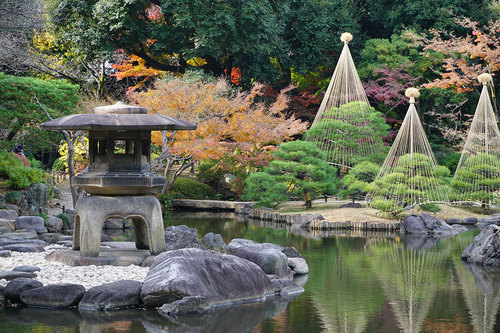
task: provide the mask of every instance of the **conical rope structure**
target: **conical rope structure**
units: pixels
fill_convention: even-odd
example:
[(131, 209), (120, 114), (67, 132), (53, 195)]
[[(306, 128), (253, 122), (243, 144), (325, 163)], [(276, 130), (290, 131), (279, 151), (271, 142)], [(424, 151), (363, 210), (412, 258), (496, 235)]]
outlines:
[(410, 98), (410, 105), (397, 136), (366, 198), (370, 201), (370, 206), (388, 212), (396, 212), (405, 209), (409, 209), (422, 204), (435, 203), (443, 203), (448, 201), (446, 188), (443, 177), (450, 176), (447, 168), (438, 166), (434, 155), (428, 141), (415, 106), (415, 98), (419, 97), (419, 91), (414, 88), (408, 88), (405, 95)]
[(344, 44), (339, 60), (319, 109), (310, 130), (306, 133), (306, 140), (314, 142), (324, 151), (328, 162), (334, 165), (349, 167), (358, 162), (359, 158), (368, 157), (383, 150), (383, 136), (387, 134), (388, 127), (381, 113), (372, 108), (369, 103), (348, 47), (348, 43), (354, 37), (349, 33), (343, 33), (341, 39)]
[(455, 202), (459, 203), (468, 202), (474, 202), (486, 205), (496, 205), (500, 204), (500, 133), (495, 115), (489, 95), (487, 85), (492, 82), (491, 75), (485, 73), (478, 76), (478, 79), (483, 85), (482, 91), (464, 147), (452, 183), (452, 189), (450, 193), (450, 199)]

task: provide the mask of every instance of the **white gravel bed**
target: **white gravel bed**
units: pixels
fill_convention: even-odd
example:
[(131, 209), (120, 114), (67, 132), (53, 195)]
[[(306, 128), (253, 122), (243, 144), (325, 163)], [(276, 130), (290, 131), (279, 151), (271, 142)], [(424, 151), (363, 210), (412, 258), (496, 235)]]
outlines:
[[(0, 270), (11, 270), (16, 267), (24, 265), (35, 266), (39, 267), (41, 271), (35, 272), (37, 276), (35, 279), (43, 283), (43, 285), (66, 283), (82, 284), (86, 289), (103, 284), (125, 279), (143, 282), (150, 267), (141, 267), (136, 265), (122, 266), (110, 266), (112, 265), (98, 266), (93, 265), (85, 266), (71, 266), (58, 262), (54, 262), (45, 260), (45, 256), (53, 251), (62, 249), (64, 247), (57, 245), (45, 246), (45, 252), (29, 253), (11, 252), (12, 257), (0, 258)], [(0, 285), (5, 285), (9, 282), (5, 280), (0, 280)]]

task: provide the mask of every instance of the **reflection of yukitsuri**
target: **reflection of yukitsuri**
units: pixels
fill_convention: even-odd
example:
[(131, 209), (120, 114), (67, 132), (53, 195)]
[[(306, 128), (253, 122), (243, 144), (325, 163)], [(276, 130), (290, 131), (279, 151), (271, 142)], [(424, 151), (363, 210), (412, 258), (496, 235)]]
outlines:
[(381, 239), (371, 243), (368, 249), (371, 265), (381, 284), (390, 303), (400, 328), (403, 332), (412, 333), (420, 332), (425, 318), (431, 305), (440, 280), (439, 276), (445, 254), (443, 249), (417, 250), (408, 249), (401, 243)]
[(475, 333), (492, 333), (494, 328), (496, 317), (499, 311), (500, 297), (500, 272), (489, 271), (480, 266), (470, 265), (465, 266), (460, 260), (455, 260), (454, 263), (459, 282), (462, 288), (465, 301), (468, 308), (474, 330)]
[(450, 199), (457, 202), (477, 202), (485, 205), (494, 204), (496, 205), (500, 203), (500, 132), (497, 123), (496, 117), (491, 102), (487, 85), (492, 83), (491, 75), (485, 73), (478, 76), (478, 80), (483, 84), (481, 95), (476, 110), (461, 156), (455, 175), (452, 182), (452, 190), (450, 194)]
[(375, 111), (369, 103), (349, 50), (348, 44), (353, 38), (350, 33), (343, 33), (341, 39), (344, 44), (340, 57), (324, 97), (311, 128), (306, 135), (306, 140), (316, 143), (321, 150), (325, 152), (327, 161), (337, 166), (350, 167), (361, 158), (371, 156), (383, 150), (382, 136), (387, 134), (388, 127), (385, 123), (381, 113)]
[(416, 88), (408, 88), (405, 95), (411, 99), (409, 108), (394, 142), (379, 172), (367, 197), (371, 201), (370, 206), (383, 211), (393, 212), (423, 204), (448, 201), (446, 190), (442, 178), (450, 175), (447, 168), (438, 166), (415, 107), (415, 100), (420, 94)]
[[(314, 287), (309, 289), (313, 303), (321, 320), (325, 332), (340, 333), (365, 332), (368, 320), (374, 313), (382, 308), (384, 299), (383, 291), (374, 280), (372, 275), (366, 273), (367, 261), (362, 247), (358, 250), (352, 250), (360, 247), (359, 240), (347, 239), (337, 239), (334, 246), (325, 247), (326, 255), (322, 254), (318, 259), (308, 258), (309, 267), (316, 274), (310, 274), (307, 284)], [(329, 259), (324, 260), (325, 256)]]

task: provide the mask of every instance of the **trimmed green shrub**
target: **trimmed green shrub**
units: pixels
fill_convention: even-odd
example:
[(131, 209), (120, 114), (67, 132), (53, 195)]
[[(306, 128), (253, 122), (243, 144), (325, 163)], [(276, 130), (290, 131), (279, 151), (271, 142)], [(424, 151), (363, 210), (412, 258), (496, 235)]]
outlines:
[(337, 175), (337, 169), (325, 161), (324, 154), (314, 143), (299, 140), (286, 143), (282, 143), (274, 154), (274, 160), (261, 172), (251, 174), (246, 181), (246, 191), (243, 198), (247, 200), (258, 201), (259, 205), (272, 206), (287, 200), (291, 197), (296, 198), (303, 198), (306, 202), (306, 207), (315, 196), (326, 194), (336, 194), (338, 182)]
[(351, 197), (354, 202), (355, 197), (364, 197), (370, 189), (370, 183), (372, 183), (380, 170), (380, 166), (370, 162), (365, 161), (358, 164), (351, 169), (348, 174), (343, 177), (342, 181), (344, 189), (338, 193), (343, 198)]
[(206, 184), (203, 183), (194, 179), (183, 177), (178, 177), (175, 181), (171, 188), (171, 191), (178, 193), (182, 196), (183, 199), (194, 199), (198, 200), (209, 199), (216, 199), (216, 191)]

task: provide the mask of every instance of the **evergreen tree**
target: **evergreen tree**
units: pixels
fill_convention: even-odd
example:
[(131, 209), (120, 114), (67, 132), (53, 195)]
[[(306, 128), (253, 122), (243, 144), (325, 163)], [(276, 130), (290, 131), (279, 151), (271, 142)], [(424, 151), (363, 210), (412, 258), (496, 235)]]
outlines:
[(342, 182), (344, 189), (339, 193), (341, 197), (350, 197), (354, 201), (356, 197), (364, 197), (370, 189), (371, 184), (379, 172), (380, 166), (370, 162), (365, 161), (358, 164), (351, 169), (347, 175), (342, 178)]
[(247, 186), (245, 196), (246, 200), (253, 200), (258, 201), (260, 205), (271, 206), (289, 199), (289, 197), (304, 198), (307, 209), (311, 207), (311, 201), (315, 196), (323, 194), (334, 194), (337, 189), (337, 169), (330, 165), (324, 160), (324, 156), (314, 143), (299, 140), (281, 144), (278, 149), (274, 154), (274, 159), (264, 171), (250, 175), (246, 182)]

